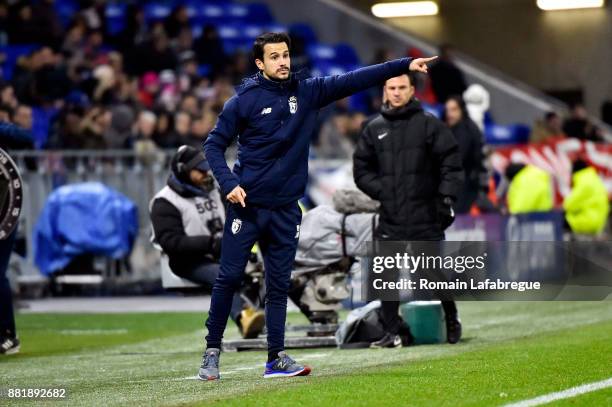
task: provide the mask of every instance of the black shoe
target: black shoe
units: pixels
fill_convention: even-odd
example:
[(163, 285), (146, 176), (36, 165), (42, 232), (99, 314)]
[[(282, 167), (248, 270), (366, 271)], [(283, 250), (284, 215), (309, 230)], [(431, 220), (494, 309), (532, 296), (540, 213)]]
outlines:
[(4, 337), (0, 339), (0, 354), (10, 355), (11, 354), (15, 354), (19, 352), (20, 348), (20, 341), (15, 337), (12, 338), (8, 337)]
[(460, 340), (462, 333), (462, 326), (460, 321), (458, 317), (454, 316), (446, 319), (447, 342), (451, 344), (456, 344)]
[(386, 333), (381, 339), (377, 341), (370, 344), (370, 348), (402, 348), (402, 339), (399, 334)]

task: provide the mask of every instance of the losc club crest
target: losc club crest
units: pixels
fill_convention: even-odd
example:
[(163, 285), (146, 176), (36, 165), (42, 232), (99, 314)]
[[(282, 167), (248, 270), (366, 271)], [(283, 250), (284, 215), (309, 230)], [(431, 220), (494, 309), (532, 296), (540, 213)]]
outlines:
[(233, 234), (238, 234), (241, 229), (242, 225), (242, 221), (239, 219), (234, 219), (232, 223), (231, 230)]
[(17, 225), (19, 216), (21, 212), (23, 194), (22, 185), (22, 181), (15, 163), (6, 152), (0, 149), (0, 240), (7, 238), (13, 231)]
[(297, 100), (296, 96), (291, 96), (288, 101), (289, 105), (290, 112), (291, 114), (295, 114), (297, 110), (298, 106), (297, 104)]

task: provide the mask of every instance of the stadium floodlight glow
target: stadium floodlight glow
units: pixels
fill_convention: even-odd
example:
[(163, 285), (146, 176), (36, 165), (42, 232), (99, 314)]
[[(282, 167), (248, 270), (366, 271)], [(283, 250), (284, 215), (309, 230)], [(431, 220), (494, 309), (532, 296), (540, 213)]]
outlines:
[(577, 9), (590, 8), (599, 8), (604, 6), (604, 0), (537, 0), (537, 6), (541, 9), (546, 11), (561, 10)]
[(438, 9), (439, 11), (437, 3), (430, 1), (416, 1), (412, 2), (404, 2), (382, 3), (374, 4), (371, 8), (372, 14), (377, 17), (382, 18), (405, 17), (438, 15)]

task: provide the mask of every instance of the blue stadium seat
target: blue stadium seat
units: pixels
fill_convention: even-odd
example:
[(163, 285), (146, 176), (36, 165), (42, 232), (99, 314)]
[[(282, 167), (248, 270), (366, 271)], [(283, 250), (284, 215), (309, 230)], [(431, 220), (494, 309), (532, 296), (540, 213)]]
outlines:
[(332, 63), (336, 58), (336, 51), (334, 47), (328, 45), (322, 44), (314, 44), (307, 47), (307, 53), (311, 60), (315, 63)]
[(223, 40), (233, 40), (242, 38), (242, 32), (239, 25), (231, 24), (221, 24), (216, 26), (219, 34), (219, 37)]
[(271, 24), (275, 21), (271, 12), (267, 4), (263, 3), (251, 3), (247, 5), (249, 11), (248, 16), (248, 20), (251, 22), (261, 24)]
[(228, 4), (224, 6), (224, 13), (228, 16), (237, 20), (252, 20), (256, 21), (256, 18), (252, 18), (250, 14), (250, 10), (248, 5), (242, 4)]
[(205, 77), (209, 75), (211, 73), (212, 69), (211, 65), (207, 64), (203, 64), (198, 66), (198, 75), (202, 76), (200, 77)]
[(78, 1), (74, 0), (56, 0), (54, 6), (55, 9), (58, 14), (63, 25), (67, 26), (70, 22), (79, 9)]
[(356, 52), (352, 46), (348, 44), (344, 43), (338, 43), (334, 48), (336, 53), (335, 62), (341, 65), (358, 65), (360, 62), (359, 58)]
[(316, 34), (313, 29), (309, 24), (305, 23), (296, 23), (289, 26), (289, 34), (300, 37), (304, 41), (306, 45), (310, 45), (315, 44), (318, 42)]
[(165, 3), (159, 2), (153, 2), (147, 4), (144, 8), (144, 15), (146, 21), (155, 21), (164, 19), (170, 15), (172, 11), (172, 6)]
[(530, 133), (530, 127), (523, 124), (500, 125), (498, 124), (490, 124), (485, 126), (485, 138), (487, 144), (524, 144), (528, 142)]
[(311, 71), (311, 76), (330, 76), (337, 75), (345, 73), (350, 70), (346, 67), (342, 66), (332, 63), (326, 62), (317, 62), (313, 67)]
[(105, 10), (105, 15), (106, 19), (108, 32), (112, 35), (115, 35), (121, 32), (125, 27), (126, 9), (126, 5), (123, 3), (108, 3)]
[(248, 39), (253, 40), (260, 35), (268, 30), (266, 26), (258, 25), (246, 25), (242, 27), (242, 36), (244, 39)]
[(238, 51), (249, 52), (252, 50), (253, 40), (246, 39), (242, 38), (235, 38), (233, 39), (227, 39), (222, 41), (223, 43), (224, 51), (228, 54), (232, 54)]

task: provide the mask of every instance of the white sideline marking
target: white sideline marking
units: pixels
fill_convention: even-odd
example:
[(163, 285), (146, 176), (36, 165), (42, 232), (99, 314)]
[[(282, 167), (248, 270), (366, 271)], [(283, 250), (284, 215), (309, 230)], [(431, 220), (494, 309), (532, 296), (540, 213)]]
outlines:
[(59, 331), (60, 334), (65, 335), (108, 335), (127, 334), (129, 330), (125, 329), (65, 329)]
[(505, 405), (504, 407), (531, 407), (549, 403), (558, 400), (570, 398), (587, 393), (610, 387), (612, 387), (612, 378), (596, 382), (570, 388), (562, 391), (551, 393), (531, 399)]

